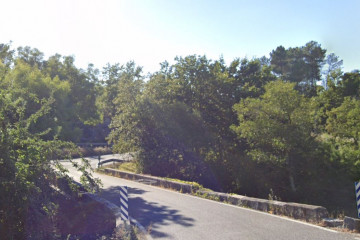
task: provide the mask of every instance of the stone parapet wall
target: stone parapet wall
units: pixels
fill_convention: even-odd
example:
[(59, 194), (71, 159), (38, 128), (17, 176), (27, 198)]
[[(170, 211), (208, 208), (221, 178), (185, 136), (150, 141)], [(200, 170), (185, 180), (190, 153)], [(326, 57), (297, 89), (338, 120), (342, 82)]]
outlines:
[(106, 169), (103, 169), (104, 173), (114, 176), (131, 180), (138, 181), (138, 182), (150, 185), (162, 187), (175, 190), (184, 193), (193, 193), (194, 190), (192, 185), (178, 182), (164, 179), (162, 178), (150, 176), (148, 175), (138, 174), (122, 171), (108, 168), (104, 168)]
[(328, 218), (329, 216), (327, 209), (323, 207), (311, 205), (295, 203), (291, 203), (255, 198), (239, 195), (216, 192), (203, 191), (196, 189), (190, 184), (181, 183), (147, 175), (133, 173), (107, 168), (102, 170), (104, 173), (118, 177), (136, 181), (142, 183), (171, 189), (186, 193), (196, 193), (197, 195), (201, 195), (237, 206), (245, 207), (260, 211), (272, 213), (278, 215), (287, 216), (295, 219), (299, 219), (311, 222), (321, 222), (323, 218)]
[(230, 203), (230, 204), (250, 208), (256, 210), (273, 213), (273, 214), (286, 216), (311, 222), (321, 222), (323, 218), (328, 218), (328, 212), (326, 208), (319, 206), (295, 203), (291, 203), (261, 199), (255, 198), (239, 195), (229, 194), (216, 192), (198, 191), (198, 194), (202, 195), (206, 195), (210, 197), (219, 199), (220, 201)]

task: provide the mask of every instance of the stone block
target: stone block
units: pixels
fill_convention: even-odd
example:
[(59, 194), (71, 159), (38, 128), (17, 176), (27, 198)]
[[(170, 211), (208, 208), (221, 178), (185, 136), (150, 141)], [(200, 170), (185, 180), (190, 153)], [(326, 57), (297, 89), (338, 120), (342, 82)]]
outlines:
[(345, 220), (335, 219), (330, 218), (326, 218), (322, 220), (322, 221), (324, 225), (324, 226), (329, 227), (343, 227), (344, 221)]
[(346, 216), (344, 219), (344, 228), (346, 228), (350, 230), (352, 230), (359, 231), (360, 229), (360, 219), (353, 218), (349, 217)]

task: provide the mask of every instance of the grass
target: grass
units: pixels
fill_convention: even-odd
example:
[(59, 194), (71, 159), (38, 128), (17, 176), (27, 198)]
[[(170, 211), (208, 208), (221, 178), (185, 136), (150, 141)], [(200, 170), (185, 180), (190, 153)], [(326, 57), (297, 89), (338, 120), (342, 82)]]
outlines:
[(192, 195), (199, 197), (215, 201), (222, 202), (218, 196), (211, 195), (206, 192), (196, 192)]
[(134, 162), (124, 162), (126, 163), (116, 164), (117, 165), (117, 169), (119, 170), (135, 173), (137, 172), (136, 165)]
[(115, 163), (107, 165), (100, 167), (100, 169), (109, 168), (115, 169), (117, 170), (129, 172), (134, 173), (138, 173), (136, 166), (136, 163), (132, 161), (128, 161), (130, 162), (119, 163)]
[(170, 181), (182, 183), (191, 185), (197, 190), (205, 190), (205, 188), (200, 184), (196, 182), (187, 181), (171, 178), (161, 178), (169, 181)]
[(97, 240), (141, 240), (146, 239), (145, 235), (144, 234), (146, 233), (141, 233), (141, 232), (136, 226), (130, 225), (126, 225), (122, 224), (115, 229), (112, 235), (104, 235), (96, 239)]

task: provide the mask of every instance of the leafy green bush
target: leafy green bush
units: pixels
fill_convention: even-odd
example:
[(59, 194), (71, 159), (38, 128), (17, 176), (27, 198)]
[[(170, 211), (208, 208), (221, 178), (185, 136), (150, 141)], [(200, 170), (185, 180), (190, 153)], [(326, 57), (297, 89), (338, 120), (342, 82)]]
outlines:
[[(66, 171), (57, 160), (51, 161), (52, 157), (56, 155), (62, 148), (70, 149), (74, 146), (69, 143), (56, 140), (43, 140), (42, 137), (47, 132), (35, 132), (31, 129), (41, 117), (49, 113), (53, 102), (52, 99), (42, 99), (39, 107), (31, 110), (28, 105), (30, 103), (24, 99), (17, 96), (16, 91), (4, 89), (0, 89), (0, 180), (0, 235), (5, 239), (55, 239), (56, 226), (55, 221), (57, 213), (57, 206), (54, 201), (56, 194), (57, 178), (66, 176)], [(81, 180), (88, 189), (98, 189), (98, 180), (94, 179), (89, 171), (89, 165), (85, 160), (81, 163), (74, 163), (74, 166), (83, 173)], [(43, 222), (37, 222), (40, 218)], [(45, 222), (49, 224), (41, 224)]]

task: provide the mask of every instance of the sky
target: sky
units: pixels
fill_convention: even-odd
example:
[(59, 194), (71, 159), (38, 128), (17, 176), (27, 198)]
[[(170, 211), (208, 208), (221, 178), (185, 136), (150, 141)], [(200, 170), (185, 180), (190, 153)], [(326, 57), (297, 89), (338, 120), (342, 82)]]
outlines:
[(330, 53), (334, 53), (344, 61), (343, 70), (348, 71), (360, 68), (360, 0), (209, 0), (46, 0), (0, 0), (2, 10), (0, 16), (0, 43), (11, 43), (12, 47), (27, 46), (38, 49), (45, 54), (46, 58), (57, 53), (66, 56), (71, 55), (75, 57), (76, 67), (85, 68), (91, 63), (101, 70), (107, 63), (113, 64), (118, 63), (123, 64), (131, 60), (143, 67), (144, 73), (160, 70), (160, 63), (166, 60), (172, 63), (175, 56), (204, 55), (213, 60), (223, 57), (227, 65), (236, 58), (248, 58), (268, 56), (272, 50), (281, 45), (286, 48), (303, 46), (310, 41), (316, 41)]

